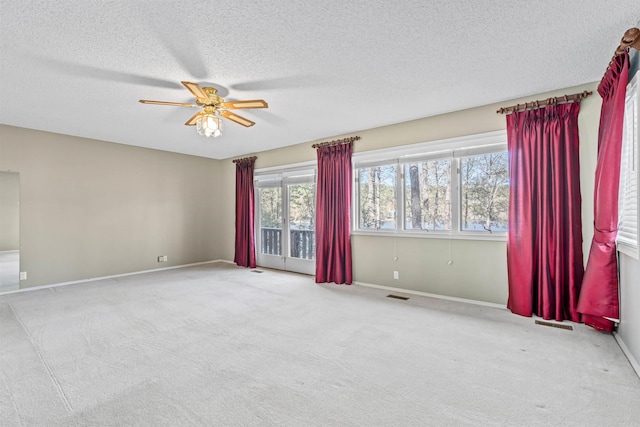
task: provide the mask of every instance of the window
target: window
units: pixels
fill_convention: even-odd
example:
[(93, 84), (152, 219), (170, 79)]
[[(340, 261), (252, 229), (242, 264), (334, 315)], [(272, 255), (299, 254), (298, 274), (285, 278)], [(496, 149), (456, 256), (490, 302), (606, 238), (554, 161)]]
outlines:
[(397, 202), (396, 191), (396, 171), (397, 169), (395, 164), (384, 164), (358, 168), (357, 172), (356, 185), (359, 197), (358, 222), (359, 229), (396, 229), (396, 206)]
[(627, 87), (623, 131), (622, 152), (620, 170), (619, 215), (619, 223), (617, 239), (618, 250), (636, 259), (640, 259), (640, 253), (638, 241), (639, 219), (638, 215), (639, 189), (638, 184), (639, 140), (640, 136), (638, 126), (640, 110), (638, 96), (638, 89), (640, 72), (637, 72)]
[(405, 229), (412, 230), (451, 230), (451, 159), (439, 159), (408, 163), (404, 163)]
[(401, 233), (434, 237), (452, 236), (492, 238), (505, 235), (507, 230), (509, 189), (508, 160), (505, 131), (484, 134), (359, 154), (354, 155), (354, 232)]
[(505, 232), (507, 231), (509, 191), (508, 159), (506, 152), (498, 152), (460, 158), (461, 204), (461, 231), (475, 231), (479, 230)]

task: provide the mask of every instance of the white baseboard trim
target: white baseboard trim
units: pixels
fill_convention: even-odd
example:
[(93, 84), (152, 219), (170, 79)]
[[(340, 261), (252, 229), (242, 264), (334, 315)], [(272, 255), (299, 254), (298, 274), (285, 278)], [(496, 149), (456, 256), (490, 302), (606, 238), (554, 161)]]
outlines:
[(617, 332), (613, 333), (615, 339), (628, 360), (640, 379), (640, 365), (631, 352)]
[(484, 306), (506, 310), (506, 306), (500, 304), (468, 299), (424, 292), (380, 285), (373, 284), (362, 282), (354, 282), (354, 284), (361, 286), (375, 288), (399, 293), (403, 293), (427, 297), (446, 300), (465, 303)]
[(7, 253), (16, 253), (20, 251), (18, 250), (6, 250), (4, 251), (0, 251), (0, 254)]
[(235, 264), (231, 261), (220, 259), (208, 261), (174, 266), (173, 266), (127, 273), (105, 276), (72, 281), (39, 286), (31, 287), (5, 292), (0, 292), (0, 295), (3, 295), (16, 293), (33, 291), (64, 286), (97, 281), (102, 280), (136, 275), (155, 272), (189, 267), (194, 266), (220, 262)]

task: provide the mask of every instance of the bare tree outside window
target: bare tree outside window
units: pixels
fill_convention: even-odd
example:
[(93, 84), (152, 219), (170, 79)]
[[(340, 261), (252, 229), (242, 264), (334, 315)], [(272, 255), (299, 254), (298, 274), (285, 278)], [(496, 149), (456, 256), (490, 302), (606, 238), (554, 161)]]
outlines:
[(300, 229), (315, 229), (315, 183), (301, 183), (301, 184), (288, 185), (289, 197), (290, 215), (289, 222), (290, 226)]
[(261, 227), (276, 228), (282, 228), (282, 204), (281, 187), (274, 187), (272, 188), (262, 188), (259, 190), (260, 198), (260, 223)]
[(315, 259), (315, 183), (297, 183), (288, 185), (289, 227), (289, 254), (292, 258)]
[[(408, 211), (409, 215), (407, 219), (411, 224), (410, 229), (423, 229), (422, 218), (422, 203), (420, 189), (420, 173), (418, 164), (411, 164), (406, 166), (409, 170), (408, 179), (409, 177), (410, 197), (408, 200), (410, 204)], [(404, 176), (407, 176), (406, 171)]]
[(461, 158), (461, 230), (466, 231), (506, 231), (508, 220), (509, 184), (508, 167), (508, 158), (506, 152), (502, 152)]
[(259, 198), (261, 245), (260, 251), (264, 254), (278, 255), (282, 255), (282, 228), (283, 224), (282, 211), (282, 196), (281, 187), (268, 187), (258, 189)]
[(357, 170), (358, 182), (359, 206), (359, 228), (364, 229), (396, 229), (396, 165), (383, 165), (372, 167), (360, 168)]
[(503, 239), (508, 229), (509, 179), (506, 135), (496, 132), (485, 135), (471, 136), (451, 141), (451, 145), (426, 143), (364, 157), (362, 164), (355, 164), (354, 209), (356, 230), (392, 230), (399, 234), (442, 237), (446, 235), (485, 239)]
[(405, 178), (405, 229), (424, 230), (451, 230), (451, 159), (439, 159), (435, 160), (404, 164)]

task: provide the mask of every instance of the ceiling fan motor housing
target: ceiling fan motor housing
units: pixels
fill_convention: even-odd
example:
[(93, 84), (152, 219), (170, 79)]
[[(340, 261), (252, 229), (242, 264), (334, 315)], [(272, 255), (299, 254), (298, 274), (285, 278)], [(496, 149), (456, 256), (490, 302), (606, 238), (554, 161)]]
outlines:
[(220, 104), (224, 102), (224, 99), (217, 95), (217, 89), (209, 87), (203, 87), (203, 91), (207, 94), (208, 98), (207, 100), (200, 99), (196, 99), (196, 103), (201, 106), (212, 106), (216, 107), (220, 106)]

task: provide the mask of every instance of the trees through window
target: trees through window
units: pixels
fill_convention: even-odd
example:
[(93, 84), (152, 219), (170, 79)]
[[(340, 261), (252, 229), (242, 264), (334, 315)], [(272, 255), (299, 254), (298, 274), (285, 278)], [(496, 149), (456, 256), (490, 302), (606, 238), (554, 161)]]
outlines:
[(404, 178), (405, 221), (404, 228), (410, 230), (451, 230), (451, 159), (442, 159), (403, 164)]
[(426, 152), (421, 155), (401, 156), (384, 161), (355, 163), (355, 228), (361, 230), (373, 230), (403, 232), (430, 232), (452, 234), (499, 234), (507, 232), (509, 191), (508, 158), (505, 143), (488, 146), (445, 150), (433, 153)]
[(508, 162), (507, 152), (501, 152), (460, 158), (461, 206), (460, 214), (461, 218), (461, 231), (475, 231), (482, 230), (491, 232), (498, 231), (507, 232), (509, 189)]
[(396, 229), (396, 186), (396, 165), (390, 164), (388, 165), (374, 166), (359, 168), (357, 172), (357, 183), (356, 185), (359, 197), (359, 228), (364, 229)]

